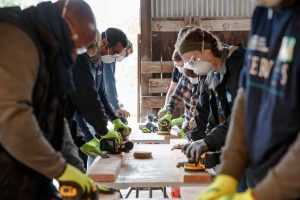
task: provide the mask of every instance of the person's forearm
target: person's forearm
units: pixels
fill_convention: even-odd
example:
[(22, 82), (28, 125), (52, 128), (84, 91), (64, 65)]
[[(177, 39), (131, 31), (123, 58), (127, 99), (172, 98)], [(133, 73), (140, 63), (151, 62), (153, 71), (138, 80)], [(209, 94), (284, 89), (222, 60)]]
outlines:
[(275, 200), (296, 199), (300, 197), (300, 175), (299, 171), (300, 161), (300, 135), (298, 132), (298, 137), (278, 164), (274, 168), (270, 169), (267, 175), (254, 189), (254, 193), (258, 200), (270, 199)]
[(60, 153), (56, 152), (55, 150), (49, 143), (45, 138), (33, 113), (32, 108), (28, 105), (23, 103), (9, 102), (4, 102), (2, 101), (0, 105), (0, 142), (4, 149), (12, 156), (20, 162), (38, 172), (44, 175), (49, 178), (54, 178), (59, 176), (65, 168), (66, 162)]
[(172, 81), (171, 82), (170, 86), (166, 95), (165, 102), (164, 106), (166, 107), (168, 103), (170, 97), (174, 91), (176, 87), (177, 83), (176, 83)]
[(241, 177), (249, 163), (249, 155), (245, 139), (245, 92), (243, 88), (239, 89), (239, 90), (232, 109), (231, 120), (227, 136), (225, 146), (223, 149), (222, 154), (221, 168), (219, 174), (227, 174), (237, 179), (235, 180), (240, 180)]
[(85, 142), (87, 142), (93, 139), (94, 137), (89, 128), (87, 125), (87, 122), (82, 118), (81, 114), (77, 111), (75, 111), (74, 115), (74, 119), (76, 122), (78, 126), (78, 127), (83, 134), (84, 134), (84, 138)]
[(104, 83), (102, 83), (98, 93), (99, 93), (101, 100), (103, 106), (105, 110), (105, 114), (107, 115), (110, 120), (111, 121), (112, 121), (118, 118), (118, 117), (115, 111), (112, 107), (108, 99), (108, 97), (106, 93), (105, 88), (103, 84)]

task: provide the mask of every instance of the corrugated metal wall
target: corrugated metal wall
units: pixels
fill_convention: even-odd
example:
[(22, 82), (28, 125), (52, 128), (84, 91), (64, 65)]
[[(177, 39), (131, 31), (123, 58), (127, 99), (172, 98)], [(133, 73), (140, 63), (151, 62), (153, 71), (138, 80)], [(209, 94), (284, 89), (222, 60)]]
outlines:
[(151, 0), (152, 8), (152, 17), (155, 18), (180, 17), (192, 16), (209, 17), (250, 17), (254, 8), (254, 4), (249, 0)]

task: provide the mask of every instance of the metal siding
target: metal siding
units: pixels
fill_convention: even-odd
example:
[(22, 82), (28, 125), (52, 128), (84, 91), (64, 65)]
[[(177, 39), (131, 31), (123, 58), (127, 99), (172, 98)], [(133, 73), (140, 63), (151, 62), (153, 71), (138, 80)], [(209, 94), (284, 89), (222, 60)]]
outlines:
[(248, 0), (152, 0), (152, 17), (155, 18), (180, 17), (190, 16), (211, 17), (250, 17), (254, 8), (254, 3), (252, 3)]

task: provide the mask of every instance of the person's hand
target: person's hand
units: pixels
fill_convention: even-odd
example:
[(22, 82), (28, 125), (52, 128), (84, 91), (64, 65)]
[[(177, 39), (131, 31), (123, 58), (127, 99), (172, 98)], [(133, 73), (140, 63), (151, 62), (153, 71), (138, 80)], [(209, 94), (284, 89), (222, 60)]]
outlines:
[(131, 128), (125, 124), (118, 118), (119, 119), (116, 119), (112, 122), (114, 127), (114, 130), (120, 133), (126, 137), (130, 135), (131, 131)]
[(171, 121), (173, 117), (173, 115), (169, 113), (170, 114), (167, 114), (163, 117), (159, 119), (159, 122), (166, 122), (171, 123)]
[(173, 119), (171, 122), (171, 126), (180, 125), (185, 121), (185, 118), (183, 117), (178, 117), (180, 118)]
[(187, 134), (183, 131), (185, 130), (180, 129), (178, 133), (177, 132), (178, 137), (180, 137), (182, 139), (188, 139)]
[(188, 141), (188, 142), (182, 145), (181, 149), (184, 154), (186, 153), (186, 149), (191, 145), (192, 141)]
[(109, 139), (117, 139), (120, 144), (121, 142), (123, 139), (122, 140), (122, 135), (120, 133), (113, 130), (109, 130), (106, 134), (102, 136), (102, 138)]
[(87, 142), (83, 145), (80, 148), (80, 150), (88, 156), (93, 157), (97, 156), (98, 155), (104, 158), (105, 158), (108, 156), (104, 154), (100, 149), (100, 143), (98, 139), (94, 137), (93, 139)]
[(207, 189), (207, 190), (198, 197), (197, 196), (197, 200), (214, 200), (224, 196), (225, 195), (232, 195), (236, 192), (238, 181), (234, 178), (228, 175), (221, 174), (216, 177), (214, 181)]
[(173, 148), (172, 146), (171, 150), (178, 149), (182, 149), (182, 147), (187, 143), (181, 143), (173, 145)]
[(129, 116), (130, 118), (130, 113), (124, 109), (120, 108), (117, 110), (116, 111), (116, 112), (118, 115), (127, 119)]
[(157, 114), (158, 118), (162, 118), (166, 113), (166, 107), (164, 107), (160, 109)]
[(234, 200), (255, 200), (255, 197), (254, 197), (252, 189), (248, 189), (244, 192), (238, 193), (236, 193), (232, 195), (226, 195), (219, 198), (216, 200), (229, 200), (227, 199)]
[(205, 143), (203, 139), (199, 140), (198, 140), (191, 143), (192, 144), (188, 146), (185, 152), (185, 153), (187, 157), (187, 158), (191, 158), (195, 159), (196, 162), (199, 162), (200, 160), (200, 156), (205, 152), (208, 150), (207, 144)]
[(81, 188), (84, 194), (85, 193), (89, 193), (92, 191), (93, 183), (92, 179), (91, 179), (86, 175), (80, 171), (80, 170), (69, 164), (66, 164), (66, 167), (62, 174), (57, 178), (56, 179), (61, 183), (59, 184), (63, 184), (63, 182), (72, 182), (78, 184)]

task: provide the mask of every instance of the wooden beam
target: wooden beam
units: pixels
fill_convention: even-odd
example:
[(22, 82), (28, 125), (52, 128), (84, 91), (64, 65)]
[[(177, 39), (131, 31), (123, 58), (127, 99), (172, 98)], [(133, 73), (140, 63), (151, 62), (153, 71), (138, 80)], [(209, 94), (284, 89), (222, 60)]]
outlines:
[(189, 24), (186, 20), (153, 20), (152, 23), (152, 31), (171, 32), (177, 32), (183, 27), (187, 25), (195, 25), (209, 31), (249, 31), (250, 29), (251, 23), (251, 19), (249, 18), (236, 18), (238, 19), (231, 18), (227, 18), (219, 19), (221, 18), (213, 19), (215, 18), (209, 19), (202, 19), (198, 18), (197, 20), (193, 20), (193, 24)]
[(165, 97), (163, 96), (142, 96), (142, 109), (147, 108), (162, 108), (164, 105), (165, 101)]
[(149, 93), (167, 93), (168, 89), (170, 85), (171, 79), (169, 78), (165, 78), (161, 79), (149, 79)]
[(140, 0), (140, 17), (141, 37), (141, 60), (152, 60), (152, 26), (151, 19), (152, 21), (151, 10), (151, 0)]
[(87, 172), (88, 176), (92, 178), (94, 181), (103, 182), (114, 182), (118, 174), (121, 167), (122, 162), (123, 158), (123, 154), (119, 154), (121, 155), (108, 155), (111, 157), (103, 159), (102, 158), (98, 156), (91, 166), (89, 168)]
[(172, 73), (173, 69), (173, 62), (171, 61), (165, 61), (159, 62), (161, 61), (142, 61), (141, 66), (141, 73), (147, 74), (150, 73)]

